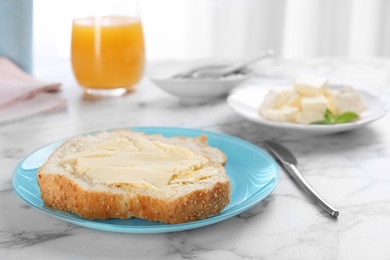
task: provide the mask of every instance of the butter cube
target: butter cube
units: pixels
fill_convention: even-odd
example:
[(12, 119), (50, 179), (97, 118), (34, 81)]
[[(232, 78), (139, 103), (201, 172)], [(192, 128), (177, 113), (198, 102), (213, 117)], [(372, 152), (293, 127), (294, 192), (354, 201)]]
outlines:
[(273, 108), (269, 108), (262, 111), (261, 110), (261, 115), (265, 118), (269, 120), (275, 121), (286, 122), (291, 122), (295, 120), (295, 115), (299, 110), (297, 107), (283, 106), (282, 107), (277, 109)]
[(309, 124), (314, 122), (319, 121), (324, 119), (324, 113), (323, 113), (316, 111), (302, 111), (304, 112), (300, 112), (296, 113), (295, 123), (305, 124)]
[(324, 114), (328, 106), (328, 102), (326, 98), (324, 96), (320, 95), (321, 96), (306, 97), (302, 97), (301, 102), (301, 110), (304, 111), (310, 111), (319, 112), (323, 114)]
[(328, 87), (328, 82), (326, 78), (319, 77), (313, 76), (302, 76), (297, 78), (294, 82), (294, 88), (296, 92), (303, 96), (315, 96), (323, 94), (327, 91)]
[(329, 98), (329, 105), (330, 109), (334, 114), (338, 115), (342, 114), (346, 112), (355, 112), (353, 113), (359, 114), (366, 109), (366, 107), (361, 98), (356, 90), (351, 87), (345, 87), (337, 92)]
[(259, 108), (259, 112), (260, 112), (266, 109), (273, 108), (279, 108), (284, 105), (286, 100), (284, 95), (281, 93), (271, 90), (266, 94), (266, 95), (260, 107)]
[(300, 110), (301, 106), (301, 96), (293, 90), (287, 90), (283, 92), (282, 92), (285, 98), (285, 105), (299, 108)]
[(335, 94), (335, 91), (330, 90), (326, 90), (328, 91), (325, 91), (324, 96), (327, 98), (329, 98)]

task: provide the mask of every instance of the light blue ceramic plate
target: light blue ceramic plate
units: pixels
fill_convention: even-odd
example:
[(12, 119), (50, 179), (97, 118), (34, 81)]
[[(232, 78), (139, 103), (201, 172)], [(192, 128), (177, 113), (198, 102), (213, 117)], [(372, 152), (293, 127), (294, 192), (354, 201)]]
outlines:
[(50, 144), (34, 152), (18, 164), (14, 172), (13, 181), (14, 188), (20, 197), (34, 207), (44, 212), (68, 222), (78, 225), (90, 228), (114, 232), (131, 233), (155, 233), (172, 232), (198, 228), (219, 222), (225, 220), (243, 212), (260, 202), (271, 193), (278, 183), (279, 177), (279, 169), (275, 161), (264, 151), (258, 147), (250, 143), (234, 137), (227, 135), (194, 129), (159, 127), (142, 127), (138, 128), (132, 128), (132, 130), (145, 132), (149, 134), (161, 134), (166, 137), (175, 136), (184, 136), (195, 137), (206, 133), (210, 145), (218, 148), (224, 152), (227, 156), (226, 170), (232, 185), (231, 200), (227, 207), (219, 214), (200, 221), (182, 224), (165, 224), (133, 218), (128, 220), (112, 219), (102, 221), (98, 220), (92, 221), (78, 216), (69, 212), (53, 210), (45, 206), (41, 198), (36, 175), (38, 169), (53, 151), (53, 150), (64, 142), (63, 140)]

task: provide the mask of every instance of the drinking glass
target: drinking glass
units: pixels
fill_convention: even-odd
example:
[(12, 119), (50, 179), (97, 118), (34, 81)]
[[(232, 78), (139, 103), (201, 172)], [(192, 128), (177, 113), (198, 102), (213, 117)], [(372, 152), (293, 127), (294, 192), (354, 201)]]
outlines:
[(83, 8), (78, 12), (73, 20), (72, 29), (71, 52), (72, 69), (76, 79), (87, 94), (102, 96), (119, 96), (135, 88), (136, 84), (141, 80), (143, 74), (145, 62), (145, 53), (143, 32), (141, 19), (139, 13), (137, 1), (129, 0), (111, 0), (103, 1), (91, 1), (88, 8)]

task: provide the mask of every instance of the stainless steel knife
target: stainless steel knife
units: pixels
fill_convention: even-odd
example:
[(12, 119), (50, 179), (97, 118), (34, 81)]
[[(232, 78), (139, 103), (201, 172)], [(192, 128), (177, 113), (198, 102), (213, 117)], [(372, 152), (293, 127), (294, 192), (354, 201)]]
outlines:
[(295, 157), (288, 149), (281, 145), (272, 141), (264, 141), (265, 146), (269, 151), (280, 163), (284, 168), (292, 177), (305, 192), (316, 202), (328, 213), (333, 217), (337, 218), (339, 215), (339, 211), (337, 210), (324, 200), (314, 189), (307, 181), (299, 171), (297, 167), (297, 160)]

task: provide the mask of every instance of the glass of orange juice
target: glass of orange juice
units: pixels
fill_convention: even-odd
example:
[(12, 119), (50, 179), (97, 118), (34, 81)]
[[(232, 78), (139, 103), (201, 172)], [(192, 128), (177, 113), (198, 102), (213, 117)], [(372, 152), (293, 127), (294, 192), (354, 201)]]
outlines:
[(96, 13), (91, 13), (74, 19), (72, 27), (71, 54), (72, 68), (75, 76), (78, 82), (84, 89), (87, 94), (102, 96), (119, 96), (135, 88), (136, 84), (141, 80), (143, 74), (145, 62), (145, 53), (143, 32), (142, 25), (137, 6), (137, 2), (129, 0), (123, 1), (118, 1), (108, 0), (103, 6), (101, 1), (95, 1), (91, 3), (92, 8), (87, 11), (96, 8)]

